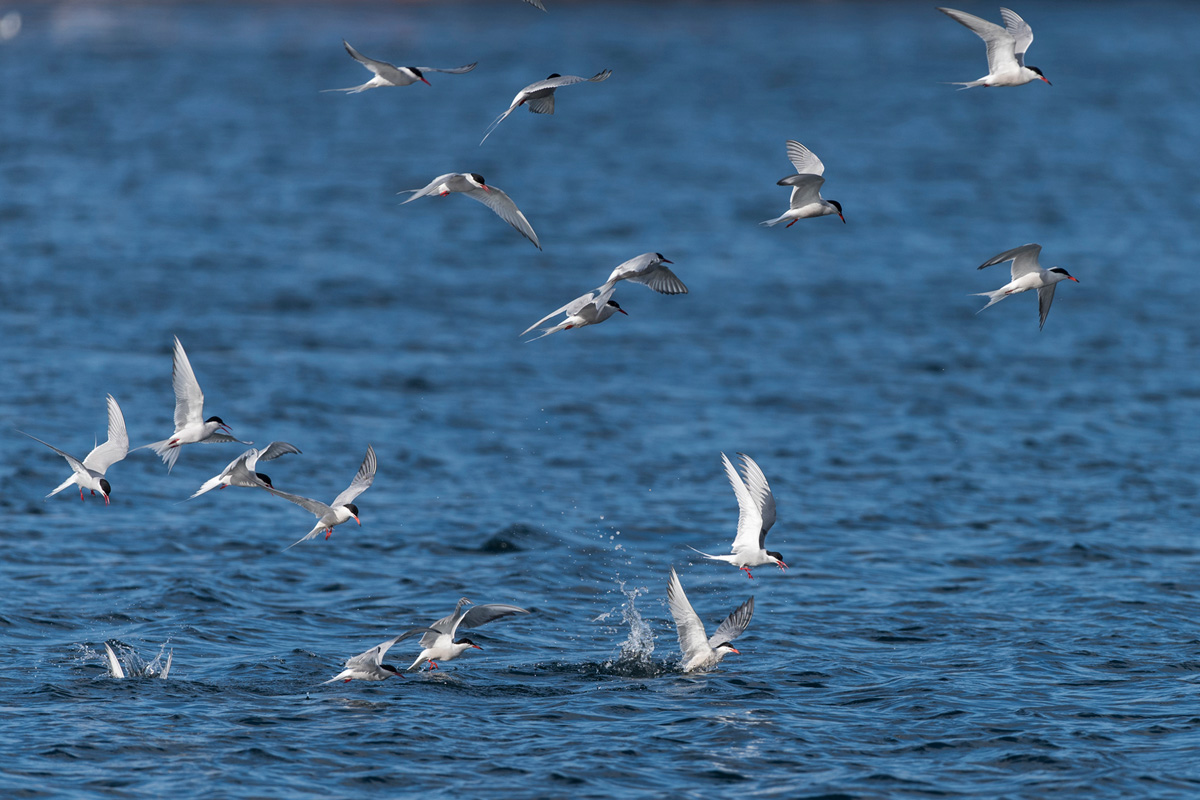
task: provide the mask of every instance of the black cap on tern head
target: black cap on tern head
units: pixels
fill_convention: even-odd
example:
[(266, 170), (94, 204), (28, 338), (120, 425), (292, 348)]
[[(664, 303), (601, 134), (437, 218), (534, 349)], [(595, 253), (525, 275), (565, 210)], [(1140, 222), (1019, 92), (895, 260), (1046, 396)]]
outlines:
[(616, 301), (610, 300), (606, 304), (613, 307), (618, 311), (623, 314), (628, 315), (620, 306)]
[(837, 209), (837, 213), (842, 220), (845, 225), (846, 222), (842, 210), (842, 206), (839, 201), (833, 200), (829, 200), (828, 202)]
[(557, 78), (562, 76), (558, 73), (552, 73), (552, 74), (548, 76), (547, 80)]
[(1041, 70), (1039, 68), (1032, 66), (1027, 66), (1026, 68), (1038, 75), (1040, 79), (1047, 83), (1048, 85), (1052, 85), (1045, 77)]
[(268, 475), (260, 472), (256, 472), (255, 474), (258, 479), (268, 486), (273, 488), (272, 481)]
[(352, 503), (348, 503), (344, 505), (355, 517), (359, 516), (359, 511), (356, 505)]
[(1078, 282), (1080, 281), (1072, 276), (1064, 269), (1060, 267), (1055, 267), (1048, 270), (1049, 272), (1054, 273), (1060, 274), (1073, 281)]
[(386, 671), (396, 674), (400, 674), (395, 666), (381, 663), (380, 668)]
[(475, 173), (469, 173), (470, 177), (480, 184), (484, 184), (485, 180), (481, 174)]
[(222, 419), (218, 416), (213, 416), (205, 420), (206, 423), (216, 422), (220, 425), (225, 425)]
[(105, 495), (111, 495), (111, 487), (109, 483), (105, 478), (101, 478), (99, 481), (100, 486)]
[(768, 555), (773, 557), (782, 562), (784, 560), (782, 554), (778, 552), (774, 551), (766, 551)]
[(464, 644), (468, 645), (477, 649), (483, 649), (469, 638), (464, 637), (459, 639), (455, 640), (454, 644)]

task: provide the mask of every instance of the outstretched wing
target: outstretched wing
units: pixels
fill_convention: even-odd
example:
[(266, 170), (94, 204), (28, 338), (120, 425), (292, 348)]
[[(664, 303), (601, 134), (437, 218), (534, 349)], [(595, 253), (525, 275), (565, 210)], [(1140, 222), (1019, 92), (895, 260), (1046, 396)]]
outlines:
[(177, 335), (174, 339), (173, 360), (173, 386), (176, 397), (176, 405), (174, 420), (176, 431), (192, 423), (199, 423), (203, 421), (203, 408), (204, 396), (192, 369), (187, 355)]
[(738, 529), (731, 550), (734, 554), (744, 549), (754, 551), (759, 550), (764, 521), (759, 501), (750, 491), (726, 455), (722, 452), (722, 459), (728, 479), (735, 493), (739, 509)]
[(452, 635), (453, 630), (457, 627), (463, 615), (463, 607), (470, 604), (470, 600), (464, 597), (457, 602), (454, 612), (431, 624), (428, 629), (430, 631), (421, 637), (420, 644), (423, 648), (431, 647), (441, 635)]
[(88, 469), (75, 457), (40, 439), (22, 431), (17, 431), (24, 435), (47, 446), (65, 459), (76, 474), (86, 477), (89, 476)]
[(798, 174), (823, 175), (825, 168), (820, 159), (802, 144), (794, 140), (787, 140), (786, 144), (788, 159), (792, 163)]
[(508, 604), (485, 604), (470, 607), (461, 617), (456, 627), (450, 631), (452, 637), (457, 628), (475, 628), (507, 616), (518, 614), (529, 614), (529, 610)]
[(691, 661), (696, 656), (712, 650), (705, 635), (703, 623), (695, 612), (685, 593), (674, 568), (672, 566), (668, 586), (668, 602), (671, 613), (677, 627), (679, 645), (685, 662)]
[(1040, 270), (1038, 258), (1042, 248), (1039, 244), (1029, 243), (1006, 251), (995, 256), (976, 269), (981, 269), (1012, 260), (1011, 279), (1014, 280), (1028, 273)]
[[(605, 294), (598, 291), (590, 292), (575, 299), (543, 317), (520, 334), (525, 335), (543, 323), (560, 314), (564, 314), (567, 316), (573, 316), (590, 303), (595, 300), (598, 294)], [(607, 293), (611, 297), (611, 290)]]
[(1007, 31), (1014, 38), (1014, 55), (1018, 64), (1024, 68), (1024, 55), (1033, 41), (1033, 33), (1031, 27), (1018, 15), (1010, 9), (1001, 7), (1001, 15)]
[(825, 181), (824, 177), (811, 174), (798, 174), (780, 180), (778, 185), (788, 185), (793, 187), (789, 202), (790, 208), (800, 208), (813, 203), (819, 203), (821, 199), (820, 190)]
[(272, 494), (299, 505), (320, 518), (332, 510), (330, 506), (315, 500), (279, 490), (272, 487), (267, 487), (267, 490)]
[(372, 484), (376, 471), (376, 456), (373, 447), (369, 445), (363, 461), (357, 473), (350, 486), (336, 497), (333, 503), (334, 507), (352, 502), (356, 498)]
[(114, 397), (110, 393), (107, 397), (108, 411), (108, 438), (104, 443), (95, 447), (83, 461), (83, 466), (102, 474), (113, 464), (125, 458), (129, 449), (129, 440), (122, 411)]
[(973, 15), (950, 8), (939, 7), (938, 9), (976, 34), (985, 42), (990, 73), (1008, 72), (1018, 68), (1018, 63), (1014, 51), (1014, 38), (1005, 28)]
[(480, 188), (474, 188), (462, 193), (469, 197), (484, 204), (533, 243), (538, 249), (542, 249), (537, 236), (527, 219), (507, 194), (494, 186), (489, 186), (487, 190)]
[(660, 265), (642, 274), (629, 277), (630, 282), (644, 285), (659, 293), (671, 295), (688, 293), (688, 289), (683, 283), (668, 267)]
[(759, 541), (759, 548), (765, 547), (765, 536), (776, 521), (776, 504), (772, 492), (763, 472), (754, 460), (744, 453), (738, 453), (741, 463), (741, 472), (745, 485), (758, 507), (761, 519), (761, 531)]
[(414, 68), (422, 72), (435, 72), (453, 74), (463, 74), (471, 71), (476, 67), (478, 62), (474, 62), (467, 65), (454, 68), (446, 68), (418, 67)]
[(257, 461), (263, 461), (272, 460), (286, 454), (302, 454), (299, 449), (287, 442), (274, 441), (258, 452)]
[(742, 634), (750, 622), (754, 611), (754, 597), (752, 596), (729, 615), (717, 628), (713, 635), (708, 641), (709, 646), (714, 648), (724, 642), (730, 642)]
[(1043, 328), (1051, 306), (1057, 284), (1038, 287), (1039, 311), (1040, 318), (1039, 331)]

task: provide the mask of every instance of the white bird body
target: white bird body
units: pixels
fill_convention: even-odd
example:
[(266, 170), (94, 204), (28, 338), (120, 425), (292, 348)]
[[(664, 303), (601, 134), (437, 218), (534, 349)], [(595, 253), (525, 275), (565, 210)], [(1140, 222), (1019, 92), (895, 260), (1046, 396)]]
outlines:
[(776, 185), (792, 186), (788, 211), (779, 217), (760, 223), (766, 226), (773, 226), (785, 221), (789, 227), (800, 219), (836, 214), (845, 222), (840, 203), (825, 200), (819, 192), (825, 181), (823, 175), (825, 168), (820, 159), (803, 145), (796, 140), (787, 140), (786, 146), (789, 159), (798, 173), (779, 180)]
[(272, 442), (263, 449), (251, 448), (236, 458), (218, 475), (208, 480), (188, 499), (192, 499), (219, 487), (235, 486), (251, 488), (271, 488), (272, 484), (269, 477), (256, 472), (257, 461), (271, 460), (283, 455), (291, 453), (300, 454), (299, 449), (287, 442)]
[[(173, 386), (176, 397), (176, 406), (174, 414), (175, 431), (170, 438), (142, 446), (135, 449), (153, 449), (167, 465), (169, 473), (177, 460), (180, 448), (185, 444), (239, 442), (236, 438), (218, 430), (230, 431), (229, 427), (216, 415), (204, 420), (203, 413), (204, 396), (193, 371), (186, 353), (177, 335), (174, 339), (173, 360)], [(240, 442), (248, 445), (253, 442)]]
[(737, 533), (729, 555), (713, 555), (691, 548), (706, 558), (731, 564), (746, 572), (747, 576), (752, 579), (750, 567), (774, 564), (784, 571), (787, 567), (780, 553), (765, 550), (765, 539), (776, 518), (776, 506), (773, 494), (762, 471), (754, 460), (747, 455), (739, 453), (741, 464), (741, 476), (723, 452), (722, 458), (726, 473), (737, 499), (739, 510)]
[(964, 88), (1002, 86), (1020, 86), (1035, 80), (1041, 80), (1051, 85), (1038, 68), (1025, 65), (1024, 56), (1033, 40), (1032, 28), (1012, 10), (1001, 7), (1001, 15), (1007, 27), (1002, 27), (979, 17), (954, 9), (939, 7), (938, 9), (979, 36), (986, 43), (989, 74), (975, 81), (953, 83)]
[(603, 285), (595, 291), (602, 292), (612, 288), (618, 281), (625, 280), (644, 285), (659, 293), (671, 295), (688, 293), (688, 289), (683, 283), (665, 264), (673, 264), (660, 253), (651, 252), (636, 256), (617, 266)]
[(415, 628), (377, 645), (365, 652), (346, 660), (343, 671), (320, 685), (324, 685), (341, 681), (362, 680), (379, 681), (395, 675), (403, 675), (394, 666), (382, 663), (382, 659), (388, 650), (398, 642), (416, 634), (430, 632), (428, 628)]
[(45, 496), (50, 497), (74, 485), (79, 487), (81, 501), (85, 489), (94, 494), (99, 491), (108, 506), (111, 487), (105, 477), (106, 471), (113, 464), (124, 459), (129, 451), (129, 442), (123, 414), (118, 403), (112, 395), (107, 395), (108, 436), (105, 442), (96, 446), (82, 461), (36, 437), (24, 434), (52, 449), (66, 460), (73, 471), (73, 475)]
[(512, 199), (504, 192), (497, 187), (486, 184), (484, 178), (476, 173), (448, 173), (437, 177), (422, 189), (406, 190), (400, 193), (410, 192), (413, 196), (404, 201), (401, 206), (421, 197), (436, 195), (444, 197), (451, 193), (460, 193), (487, 206), (540, 249), (542, 249), (538, 238), (531, 225)]
[(684, 672), (691, 672), (715, 667), (728, 653), (740, 653), (729, 643), (743, 633), (751, 620), (754, 608), (753, 596), (732, 612), (717, 628), (711, 637), (706, 636), (704, 625), (687, 598), (676, 572), (672, 566), (668, 586), (668, 604), (677, 628)]
[(990, 292), (976, 293), (971, 296), (985, 296), (990, 300), (978, 313), (1010, 295), (1036, 289), (1039, 297), (1039, 331), (1043, 328), (1052, 303), (1057, 283), (1066, 280), (1079, 282), (1064, 269), (1057, 267), (1046, 269), (1041, 267), (1038, 258), (1042, 248), (1039, 244), (1029, 243), (1002, 253), (992, 258), (977, 268), (981, 270), (990, 266), (1011, 261), (1011, 281), (999, 289)]
[(531, 113), (553, 115), (555, 106), (554, 94), (557, 88), (582, 82), (602, 82), (612, 75), (611, 70), (606, 69), (590, 78), (570, 75), (565, 76), (555, 73), (544, 80), (530, 84), (517, 93), (508, 109), (490, 124), (480, 144), (484, 142), (501, 122), (522, 105), (527, 105)]
[(611, 298), (615, 290), (615, 285), (607, 284), (605, 286), (581, 296), (540, 319), (520, 334), (525, 335), (538, 326), (561, 313), (566, 315), (566, 319), (553, 326), (543, 329), (541, 334), (528, 340), (533, 341), (565, 329), (578, 328), (601, 323), (616, 313), (628, 314)]
[(264, 487), (273, 494), (301, 506), (317, 517), (317, 523), (309, 533), (284, 549), (289, 549), (302, 542), (314, 538), (322, 531), (326, 532), (326, 540), (330, 537), (334, 527), (353, 519), (361, 526), (358, 508), (352, 501), (368, 488), (372, 483), (376, 473), (377, 461), (373, 447), (369, 445), (364, 459), (351, 485), (337, 496), (331, 504), (327, 505), (315, 500), (279, 490), (269, 486)]
[(337, 89), (321, 90), (326, 92), (339, 91), (349, 93), (358, 93), (373, 88), (393, 86), (402, 87), (419, 81), (431, 85), (422, 75), (426, 72), (437, 72), (455, 74), (463, 74), (474, 69), (478, 62), (459, 67), (442, 69), (426, 67), (398, 67), (388, 62), (378, 61), (364, 56), (343, 40), (343, 44), (349, 55), (373, 73), (373, 78), (359, 86)]
[(472, 602), (464, 597), (459, 600), (454, 611), (431, 625), (420, 641), (423, 650), (407, 670), (413, 670), (428, 662), (431, 669), (437, 669), (437, 661), (450, 661), (469, 649), (483, 649), (468, 638), (454, 639), (458, 628), (474, 628), (509, 615), (530, 613), (525, 609), (508, 604), (485, 604), (463, 609)]

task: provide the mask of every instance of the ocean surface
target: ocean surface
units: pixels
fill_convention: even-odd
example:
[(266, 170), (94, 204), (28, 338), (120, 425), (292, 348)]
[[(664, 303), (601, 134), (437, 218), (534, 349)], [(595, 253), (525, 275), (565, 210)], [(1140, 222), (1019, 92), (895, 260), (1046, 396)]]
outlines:
[[(24, 23), (0, 48), (0, 509), (0, 795), (6, 798), (177, 797), (396, 797), (1193, 798), (1200, 794), (1200, 328), (1199, 7), (1189, 2), (1041, 3), (1019, 8), (1037, 35), (1028, 57), (1054, 84), (961, 91), (944, 84), (985, 74), (983, 42), (924, 2), (547, 2), (548, 14), (515, 0), (482, 3), (198, 4), (5, 3)], [(186, 446), (173, 473), (143, 450), (111, 468), (112, 502), (49, 492), (70, 474), (63, 460), (18, 429), (82, 457), (105, 432), (105, 393), (120, 400), (135, 446), (172, 433), (171, 341), (179, 335), (207, 399), (240, 439), (293, 442), (303, 453), (260, 465), (279, 487), (327, 502), (348, 485), (370, 443), (380, 461), (375, 484), (357, 500), (362, 520), (288, 550), (314, 523), (307, 511), (262, 492), (233, 488), (182, 501), (245, 448), (234, 444)], [(470, 633), (483, 649), (406, 678), (322, 685), (351, 655), (451, 611), (460, 596), (530, 609)], [(616, 264), (647, 250), (664, 253), (691, 293), (670, 298), (628, 283), (615, 296), (629, 315), (525, 344), (519, 331), (604, 280)], [(720, 453), (749, 453), (770, 479), (780, 514), (768, 541), (792, 567), (742, 572), (695, 556), (728, 548), (738, 515)], [(755, 618), (717, 671), (683, 675), (665, 595), (671, 565), (709, 629), (752, 594)], [(1080, 281), (1061, 285), (1043, 332), (1032, 294), (1016, 295), (978, 315), (983, 293), (1008, 282), (1007, 266), (975, 271), (990, 256), (1029, 241)], [(457, 195), (399, 205), (402, 191), (452, 171), (476, 171), (514, 197), (543, 241), (541, 253), (484, 206)], [(840, 200), (846, 215), (762, 228), (787, 208), (785, 139), (804, 142), (826, 163), (825, 197)], [(342, 50), (343, 37), (366, 55), (401, 64), (479, 68), (403, 88), (321, 94), (371, 77)], [(590, 76), (608, 67), (611, 79), (560, 89), (554, 117), (516, 112), (480, 147), (484, 129), (520, 88), (553, 72)], [(169, 679), (108, 677), (105, 641), (136, 671), (174, 656)], [(410, 639), (385, 659), (403, 669), (420, 650)], [(964, 9), (998, 22), (998, 4), (962, 2)]]

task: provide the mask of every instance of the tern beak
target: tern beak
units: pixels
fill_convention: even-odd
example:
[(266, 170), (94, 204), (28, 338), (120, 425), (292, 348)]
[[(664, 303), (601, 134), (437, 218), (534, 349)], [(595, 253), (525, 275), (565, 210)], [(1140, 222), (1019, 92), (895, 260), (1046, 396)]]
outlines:
[(472, 644), (472, 646), (474, 649), (478, 649), (482, 650), (483, 648), (476, 644)]
[(110, 503), (109, 496), (106, 494), (102, 494), (104, 498), (105, 505), (108, 506)]
[(1040, 76), (1040, 79), (1047, 83), (1048, 85), (1052, 85), (1044, 76)]
[(361, 526), (361, 522), (358, 516), (356, 515), (352, 515), (356, 522), (357, 523)]
[(839, 216), (843, 222), (845, 225), (846, 223), (846, 221), (842, 213), (839, 210)]
[(663, 258), (661, 263), (671, 264), (675, 263), (665, 258)]
[(431, 86), (427, 80), (423, 77), (421, 77), (420, 80), (424, 83), (429, 86)]
[(1078, 279), (1077, 279), (1072, 276), (1068, 276), (1070, 280), (1072, 280), (1078, 283), (1079, 282)]
[(623, 309), (619, 308), (617, 310), (621, 313), (627, 316), (628, 316), (627, 312)]
[(740, 655), (740, 650), (739, 652), (736, 648), (730, 647), (731, 652), (735, 653)]

